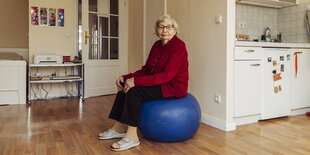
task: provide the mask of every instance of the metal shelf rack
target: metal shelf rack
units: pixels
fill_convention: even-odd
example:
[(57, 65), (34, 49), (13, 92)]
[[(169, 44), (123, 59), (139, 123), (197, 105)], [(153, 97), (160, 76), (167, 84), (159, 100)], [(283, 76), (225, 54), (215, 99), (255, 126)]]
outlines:
[[(31, 84), (37, 84), (42, 83), (40, 84), (47, 83), (54, 83), (73, 82), (78, 82), (78, 94), (80, 97), (80, 102), (83, 102), (84, 98), (84, 64), (82, 63), (75, 63), (71, 64), (29, 64), (28, 67), (28, 104), (31, 104)], [(78, 76), (79, 74), (80, 78), (75, 79), (69, 79), (71, 78), (66, 79), (58, 80), (60, 79), (54, 80), (31, 80), (31, 68), (35, 68), (33, 67), (75, 67), (77, 68)]]

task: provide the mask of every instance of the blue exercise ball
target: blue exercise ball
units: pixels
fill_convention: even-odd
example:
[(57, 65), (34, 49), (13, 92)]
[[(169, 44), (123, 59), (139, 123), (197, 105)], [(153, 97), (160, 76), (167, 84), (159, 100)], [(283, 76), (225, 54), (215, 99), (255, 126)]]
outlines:
[(162, 142), (177, 142), (186, 140), (191, 138), (195, 134), (199, 127), (201, 119), (201, 112), (200, 107), (195, 97), (188, 93), (184, 98), (176, 99), (169, 99), (153, 101), (144, 102), (142, 106), (140, 118), (138, 127), (143, 136), (150, 140)]

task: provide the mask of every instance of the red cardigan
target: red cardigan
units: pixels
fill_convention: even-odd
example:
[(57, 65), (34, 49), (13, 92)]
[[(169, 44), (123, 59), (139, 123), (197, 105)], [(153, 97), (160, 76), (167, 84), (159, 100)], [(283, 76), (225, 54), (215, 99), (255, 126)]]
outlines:
[(189, 78), (188, 69), (188, 54), (186, 48), (185, 43), (181, 40), (175, 35), (166, 45), (162, 45), (161, 40), (156, 41), (153, 46), (151, 50), (148, 58), (145, 65), (139, 70), (133, 73), (128, 74), (123, 76), (125, 80), (134, 77), (134, 84), (139, 87), (161, 85), (163, 97), (174, 97), (180, 98), (186, 96), (188, 88), (188, 82)]

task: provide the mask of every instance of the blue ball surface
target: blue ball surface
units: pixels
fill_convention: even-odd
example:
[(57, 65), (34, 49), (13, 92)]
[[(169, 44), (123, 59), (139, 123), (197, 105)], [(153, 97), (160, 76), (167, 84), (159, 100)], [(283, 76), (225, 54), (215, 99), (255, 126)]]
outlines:
[(177, 142), (186, 140), (191, 138), (195, 134), (199, 127), (201, 119), (201, 112), (200, 107), (195, 97), (188, 93), (184, 98), (176, 99), (169, 99), (153, 101), (144, 102), (142, 106), (139, 124), (138, 127), (143, 136), (150, 140), (162, 142)]

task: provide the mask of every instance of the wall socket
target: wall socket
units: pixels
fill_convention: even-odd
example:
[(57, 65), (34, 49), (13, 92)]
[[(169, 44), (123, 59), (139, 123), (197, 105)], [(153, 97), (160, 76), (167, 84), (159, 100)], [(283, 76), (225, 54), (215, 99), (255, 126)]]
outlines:
[(238, 27), (241, 28), (247, 28), (247, 23), (238, 23)]
[(214, 98), (215, 103), (221, 103), (221, 95), (217, 94), (216, 95), (215, 93)]

